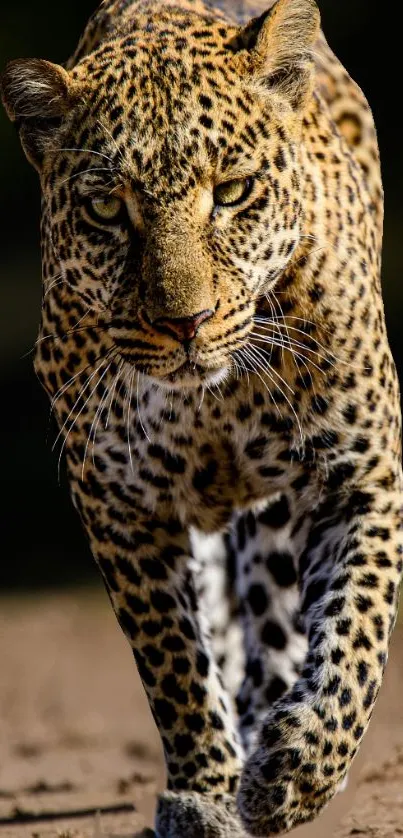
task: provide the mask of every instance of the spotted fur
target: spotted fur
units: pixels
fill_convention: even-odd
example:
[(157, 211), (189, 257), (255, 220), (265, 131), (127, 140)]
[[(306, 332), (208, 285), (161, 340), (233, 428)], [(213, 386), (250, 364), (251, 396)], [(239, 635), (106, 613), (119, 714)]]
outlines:
[[(315, 817), (340, 787), (368, 725), (381, 682), (396, 611), (402, 564), (402, 490), (398, 383), (386, 336), (380, 285), (382, 191), (375, 131), (366, 99), (325, 44), (314, 0), (279, 0), (268, 9), (247, 3), (106, 0), (94, 15), (67, 69), (40, 60), (12, 61), (2, 78), (3, 99), (10, 118), (17, 122), (25, 152), (40, 174), (43, 198), (42, 230), (44, 293), (35, 365), (58, 421), (60, 454), (66, 456), (72, 495), (120, 623), (129, 640), (162, 740), (167, 761), (168, 791), (160, 798), (156, 826), (159, 838), (277, 835)], [(229, 180), (243, 183), (242, 199), (230, 207), (217, 202), (218, 186)], [(96, 203), (114, 200), (119, 212), (112, 222), (99, 220)]]

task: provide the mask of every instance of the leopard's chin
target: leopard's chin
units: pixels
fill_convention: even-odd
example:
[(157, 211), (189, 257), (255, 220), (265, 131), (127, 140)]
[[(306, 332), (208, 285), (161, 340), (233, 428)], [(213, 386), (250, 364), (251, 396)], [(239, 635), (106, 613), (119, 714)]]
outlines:
[(230, 367), (228, 366), (212, 369), (208, 369), (187, 360), (176, 370), (160, 377), (150, 375), (146, 376), (154, 383), (162, 388), (170, 391), (175, 390), (179, 391), (193, 389), (198, 389), (206, 387), (213, 388), (227, 380), (230, 374)]

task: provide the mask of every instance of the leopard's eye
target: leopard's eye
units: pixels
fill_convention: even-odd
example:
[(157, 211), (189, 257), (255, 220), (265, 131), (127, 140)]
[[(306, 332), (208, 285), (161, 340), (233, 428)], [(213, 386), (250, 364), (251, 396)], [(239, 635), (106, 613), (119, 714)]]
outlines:
[(87, 209), (95, 221), (107, 224), (113, 224), (120, 220), (123, 208), (123, 204), (122, 200), (114, 196), (102, 197), (92, 199), (87, 202)]
[(217, 206), (231, 207), (241, 203), (249, 196), (253, 186), (253, 178), (249, 177), (244, 179), (227, 181), (222, 183), (215, 187), (214, 194), (214, 201)]

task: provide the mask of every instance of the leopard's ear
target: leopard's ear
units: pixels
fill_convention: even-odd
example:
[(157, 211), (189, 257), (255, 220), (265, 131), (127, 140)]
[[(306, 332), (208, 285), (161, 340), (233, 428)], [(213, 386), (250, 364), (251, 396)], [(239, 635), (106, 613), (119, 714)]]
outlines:
[(238, 66), (240, 70), (249, 74), (288, 102), (296, 110), (303, 107), (311, 90), (313, 75), (313, 45), (320, 33), (320, 15), (315, 0), (278, 0), (275, 4), (258, 18), (251, 21), (237, 36)]
[(52, 135), (61, 124), (77, 96), (78, 91), (68, 72), (61, 67), (45, 60), (35, 59), (25, 59), (10, 61), (0, 81), (2, 101), (10, 119), (18, 125), (22, 144), (27, 157), (36, 168), (40, 169), (44, 153), (52, 142)]

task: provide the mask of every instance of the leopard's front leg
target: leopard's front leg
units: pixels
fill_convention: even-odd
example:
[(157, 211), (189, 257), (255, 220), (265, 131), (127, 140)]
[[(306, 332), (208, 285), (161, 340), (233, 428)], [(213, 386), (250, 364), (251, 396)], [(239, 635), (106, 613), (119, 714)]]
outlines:
[(357, 751), (370, 719), (381, 683), (388, 652), (388, 640), (395, 621), (399, 585), (402, 569), (402, 500), (400, 479), (392, 490), (385, 491), (380, 480), (375, 486), (352, 491), (342, 504), (333, 497), (318, 510), (306, 550), (301, 558), (301, 586), (302, 610), (309, 638), (309, 652), (302, 675), (291, 691), (273, 707), (262, 726), (257, 749), (246, 763), (239, 794), (239, 809), (248, 832), (259, 837), (285, 832), (297, 825), (314, 818), (337, 791)]
[(102, 572), (117, 617), (132, 647), (137, 666), (162, 740), (167, 764), (168, 792), (160, 798), (157, 817), (157, 838), (200, 838), (204, 835), (219, 838), (245, 835), (236, 816), (235, 796), (241, 771), (242, 751), (236, 731), (229, 697), (226, 693), (210, 646), (195, 591), (189, 536), (170, 509), (162, 508), (152, 514), (142, 506), (143, 500), (135, 486), (122, 486), (93, 476), (90, 494), (86, 494), (82, 482), (75, 481), (73, 493), (90, 537), (92, 550)]

